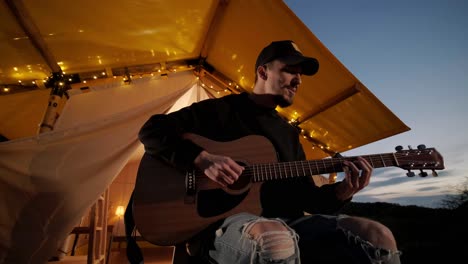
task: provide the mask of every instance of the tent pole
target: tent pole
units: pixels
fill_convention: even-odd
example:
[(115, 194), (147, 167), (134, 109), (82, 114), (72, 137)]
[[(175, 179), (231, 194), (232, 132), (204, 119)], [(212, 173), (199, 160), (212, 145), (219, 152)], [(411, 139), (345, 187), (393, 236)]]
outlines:
[(58, 112), (58, 107), (63, 96), (65, 92), (69, 87), (67, 83), (64, 78), (64, 76), (61, 72), (59, 73), (53, 73), (51, 78), (52, 86), (51, 92), (49, 97), (48, 106), (41, 123), (39, 130), (39, 134), (42, 133), (53, 130), (56, 121), (59, 115)]
[(39, 29), (28, 12), (22, 0), (5, 0), (5, 2), (18, 23), (28, 37), (32, 44), (44, 60), (52, 72), (52, 82), (53, 88), (52, 88), (48, 103), (48, 107), (45, 114), (39, 129), (39, 133), (41, 133), (52, 130), (58, 115), (57, 107), (64, 93), (66, 86), (62, 71), (55, 58), (45, 42)]
[(53, 72), (61, 72), (61, 69), (52, 53), (42, 37), (42, 35), (27, 10), (22, 0), (5, 0), (5, 2), (12, 13), (16, 20), (23, 30), (28, 37), (32, 44), (40, 54), (45, 61), (47, 65), (51, 70)]

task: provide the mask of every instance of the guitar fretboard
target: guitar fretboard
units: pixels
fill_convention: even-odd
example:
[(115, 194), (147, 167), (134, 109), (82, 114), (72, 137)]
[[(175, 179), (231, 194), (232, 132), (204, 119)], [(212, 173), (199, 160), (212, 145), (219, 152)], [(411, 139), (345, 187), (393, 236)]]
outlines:
[[(343, 172), (344, 160), (353, 161), (358, 157), (347, 157), (345, 158), (333, 158), (318, 160), (285, 162), (277, 163), (257, 164), (246, 167), (244, 174), (251, 174), (253, 182), (262, 182), (266, 181), (301, 177), (338, 172)], [(394, 166), (398, 165), (397, 161), (393, 153), (385, 153), (387, 154), (367, 155), (361, 156), (365, 159), (375, 168)]]

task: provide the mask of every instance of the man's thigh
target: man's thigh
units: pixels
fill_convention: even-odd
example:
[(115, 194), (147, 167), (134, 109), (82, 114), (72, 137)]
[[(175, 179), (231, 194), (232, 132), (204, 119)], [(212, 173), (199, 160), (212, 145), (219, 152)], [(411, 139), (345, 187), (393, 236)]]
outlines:
[(301, 254), (301, 259), (303, 263), (371, 263), (367, 254), (363, 248), (363, 243), (366, 244), (366, 242), (361, 240), (338, 226), (339, 218), (348, 216), (310, 215), (288, 223), (291, 228), (296, 232), (299, 238), (299, 246)]

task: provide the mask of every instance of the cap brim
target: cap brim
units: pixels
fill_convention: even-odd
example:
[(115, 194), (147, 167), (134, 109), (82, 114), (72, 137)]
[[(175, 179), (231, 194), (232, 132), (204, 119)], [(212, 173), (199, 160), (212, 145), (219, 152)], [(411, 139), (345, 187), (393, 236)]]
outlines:
[(302, 69), (302, 74), (307, 75), (313, 75), (317, 73), (319, 68), (319, 64), (317, 59), (309, 57), (301, 56), (289, 56), (278, 59), (285, 63), (289, 65), (300, 65)]

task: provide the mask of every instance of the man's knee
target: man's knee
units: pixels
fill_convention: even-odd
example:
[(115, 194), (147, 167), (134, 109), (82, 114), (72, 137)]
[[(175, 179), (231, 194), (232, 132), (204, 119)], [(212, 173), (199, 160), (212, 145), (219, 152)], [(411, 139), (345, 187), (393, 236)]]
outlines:
[(296, 254), (298, 255), (296, 251), (297, 247), (297, 240), (295, 232), (288, 227), (281, 221), (265, 219), (259, 219), (245, 224), (244, 227), (243, 233), (249, 236), (250, 239), (254, 240), (260, 257), (271, 260), (283, 260), (291, 257)]
[(395, 239), (390, 229), (384, 225), (378, 222), (369, 219), (358, 217), (347, 217), (339, 219), (338, 224), (342, 229), (348, 230), (358, 236), (368, 241), (374, 245), (374, 246), (394, 251), (396, 251), (397, 247)]

